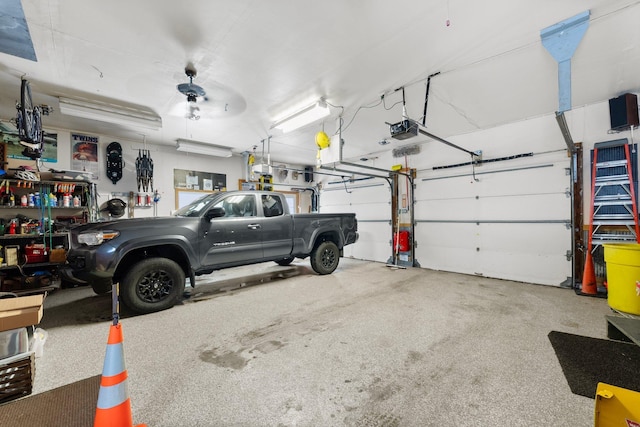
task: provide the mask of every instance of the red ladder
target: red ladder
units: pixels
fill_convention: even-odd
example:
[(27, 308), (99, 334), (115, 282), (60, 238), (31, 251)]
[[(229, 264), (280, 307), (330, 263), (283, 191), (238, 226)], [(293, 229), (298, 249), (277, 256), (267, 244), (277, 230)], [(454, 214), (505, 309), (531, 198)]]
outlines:
[[(636, 198), (632, 173), (630, 152), (628, 144), (623, 144), (625, 158), (598, 162), (598, 148), (594, 147), (592, 164), (590, 218), (587, 250), (581, 292), (585, 294), (597, 294), (597, 288), (592, 256), (596, 246), (608, 243), (640, 242), (640, 231)], [(603, 174), (598, 175), (598, 171), (603, 171)], [(619, 172), (620, 168), (624, 169), (623, 173)], [(619, 231), (625, 227), (626, 231)], [(609, 191), (603, 191), (606, 187)]]

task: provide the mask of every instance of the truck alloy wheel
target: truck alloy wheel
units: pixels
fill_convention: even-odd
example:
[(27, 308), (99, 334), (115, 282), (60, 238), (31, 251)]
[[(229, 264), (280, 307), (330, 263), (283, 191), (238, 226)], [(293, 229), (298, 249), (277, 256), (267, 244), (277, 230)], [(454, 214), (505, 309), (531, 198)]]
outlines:
[(321, 275), (331, 274), (337, 267), (339, 262), (340, 252), (336, 244), (331, 241), (323, 241), (316, 246), (311, 255), (310, 259), (313, 270), (317, 273)]
[(172, 307), (183, 293), (185, 284), (185, 275), (180, 266), (172, 260), (164, 258), (149, 258), (141, 261), (133, 266), (124, 278), (121, 289), (121, 294), (124, 305), (138, 313), (147, 313), (159, 311)]

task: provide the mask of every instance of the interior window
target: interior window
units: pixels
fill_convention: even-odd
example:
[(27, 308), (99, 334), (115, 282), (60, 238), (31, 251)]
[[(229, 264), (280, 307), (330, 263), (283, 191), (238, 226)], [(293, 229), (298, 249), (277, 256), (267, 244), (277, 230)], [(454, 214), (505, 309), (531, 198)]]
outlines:
[(264, 214), (265, 217), (271, 217), (276, 216), (283, 215), (284, 212), (281, 200), (279, 197), (275, 197), (270, 195), (262, 195), (262, 202)]

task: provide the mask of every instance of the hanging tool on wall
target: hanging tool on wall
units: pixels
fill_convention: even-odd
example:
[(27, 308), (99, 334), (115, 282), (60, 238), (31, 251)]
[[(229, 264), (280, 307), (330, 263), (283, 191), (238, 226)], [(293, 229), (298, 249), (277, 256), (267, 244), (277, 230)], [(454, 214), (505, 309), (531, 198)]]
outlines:
[(122, 148), (120, 143), (114, 141), (109, 144), (106, 148), (107, 158), (107, 175), (114, 185), (122, 178), (124, 164), (122, 156)]
[(146, 192), (150, 191), (153, 192), (153, 160), (151, 159), (149, 150), (144, 149), (142, 150), (138, 150), (139, 152), (136, 163), (137, 189)]

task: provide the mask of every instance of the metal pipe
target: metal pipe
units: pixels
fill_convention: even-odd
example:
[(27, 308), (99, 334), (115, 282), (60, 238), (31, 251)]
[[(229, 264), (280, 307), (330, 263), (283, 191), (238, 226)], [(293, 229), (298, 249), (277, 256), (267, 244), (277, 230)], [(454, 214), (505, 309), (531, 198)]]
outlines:
[(366, 176), (370, 176), (378, 178), (385, 178), (383, 179), (389, 178), (386, 176), (376, 175), (374, 174), (349, 170), (342, 169), (336, 168), (335, 167), (329, 168), (325, 166), (320, 166), (321, 169), (347, 173), (352, 174), (356, 174)]
[(469, 150), (465, 149), (450, 142), (446, 140), (428, 132), (423, 129), (419, 128), (418, 132), (433, 139), (434, 139), (451, 147), (467, 153), (471, 155), (472, 156), (478, 156), (478, 154)]
[(344, 165), (358, 167), (365, 169), (373, 170), (387, 173), (394, 172), (387, 169), (372, 167), (373, 166), (363, 165), (343, 161), (339, 164)]
[(570, 133), (565, 117), (564, 112), (559, 112), (561, 113), (556, 113), (556, 119), (568, 149), (572, 154), (576, 152), (576, 147)]

